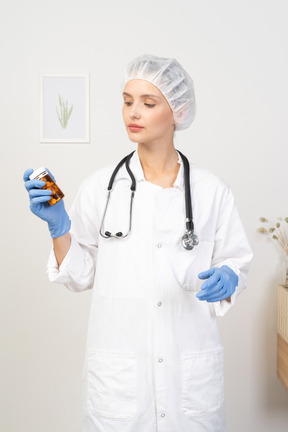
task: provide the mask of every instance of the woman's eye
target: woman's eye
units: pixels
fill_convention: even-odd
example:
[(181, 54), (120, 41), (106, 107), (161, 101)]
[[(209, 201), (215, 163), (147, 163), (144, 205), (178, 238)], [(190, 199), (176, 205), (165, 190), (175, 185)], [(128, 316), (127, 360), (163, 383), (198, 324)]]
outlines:
[[(146, 103), (144, 104), (150, 108), (154, 107), (156, 105), (154, 104), (150, 104)], [(131, 106), (132, 104), (132, 102), (124, 101), (124, 104), (128, 106)]]

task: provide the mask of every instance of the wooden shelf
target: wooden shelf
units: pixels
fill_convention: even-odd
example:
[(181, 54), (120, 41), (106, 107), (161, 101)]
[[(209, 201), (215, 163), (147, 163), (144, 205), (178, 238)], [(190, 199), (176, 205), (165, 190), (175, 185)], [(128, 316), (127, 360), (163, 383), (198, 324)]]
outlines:
[(278, 318), (277, 341), (277, 373), (278, 377), (288, 391), (288, 289), (281, 285), (278, 285)]
[(277, 366), (277, 373), (278, 377), (282, 383), (283, 383), (287, 390), (288, 390), (288, 343), (278, 334), (278, 345)]

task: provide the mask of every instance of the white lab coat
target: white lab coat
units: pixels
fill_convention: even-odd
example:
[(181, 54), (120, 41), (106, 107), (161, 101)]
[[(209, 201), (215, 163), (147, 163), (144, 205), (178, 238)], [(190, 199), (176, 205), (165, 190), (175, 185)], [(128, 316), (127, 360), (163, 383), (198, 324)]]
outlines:
[[(225, 415), (223, 369), (223, 349), (218, 330), (216, 316), (224, 315), (234, 303), (237, 295), (243, 290), (252, 253), (229, 186), (211, 173), (190, 163), (190, 176), (195, 232), (199, 238), (199, 245), (189, 252), (181, 246), (181, 238), (185, 231), (185, 212), (183, 166), (179, 156), (180, 169), (173, 188), (162, 188), (145, 180), (137, 151), (129, 163), (138, 183), (133, 206), (132, 233), (125, 239), (104, 239), (98, 234), (107, 196), (107, 186), (115, 164), (96, 172), (83, 182), (70, 211), (72, 244), (59, 269), (53, 251), (50, 255), (47, 270), (50, 281), (62, 283), (73, 292), (93, 288), (85, 360), (83, 371), (83, 432), (225, 432)], [(221, 265), (229, 265), (239, 275), (239, 284), (229, 303), (225, 300), (213, 304), (197, 299), (196, 294), (203, 282), (198, 277), (199, 272)], [(128, 230), (131, 179), (123, 166), (116, 178), (105, 222), (104, 229), (113, 233)]]

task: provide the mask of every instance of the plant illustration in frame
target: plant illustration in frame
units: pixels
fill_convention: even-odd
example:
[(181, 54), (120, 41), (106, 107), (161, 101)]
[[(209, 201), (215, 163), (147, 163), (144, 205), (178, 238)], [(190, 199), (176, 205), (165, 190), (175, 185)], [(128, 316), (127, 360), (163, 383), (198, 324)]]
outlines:
[[(59, 99), (59, 103), (60, 107), (58, 112), (58, 106), (56, 106), (56, 109), (59, 121), (63, 129), (64, 128), (65, 129), (67, 127), (68, 121), (72, 113), (73, 107), (73, 103), (70, 108), (69, 110), (68, 106), (68, 102), (67, 99), (65, 104), (63, 98), (60, 94), (58, 95)], [(60, 110), (60, 114), (59, 112)]]
[(85, 143), (89, 142), (89, 74), (78, 75), (72, 74), (39, 74), (39, 89), (40, 117), (39, 115), (40, 142), (62, 143)]

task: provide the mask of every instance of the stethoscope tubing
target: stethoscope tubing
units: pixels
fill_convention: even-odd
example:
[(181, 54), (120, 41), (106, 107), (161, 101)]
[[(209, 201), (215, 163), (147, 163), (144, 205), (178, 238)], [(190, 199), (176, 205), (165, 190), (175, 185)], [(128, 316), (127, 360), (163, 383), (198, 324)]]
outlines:
[(183, 161), (184, 169), (184, 178), (185, 194), (185, 198), (186, 220), (186, 227), (187, 231), (194, 231), (193, 215), (192, 208), (191, 192), (190, 187), (190, 169), (189, 162), (185, 155), (183, 154), (178, 150), (177, 150), (181, 157)]
[[(108, 196), (100, 228), (100, 235), (105, 238), (111, 238), (122, 239), (126, 237), (130, 234), (132, 226), (132, 210), (135, 192), (136, 190), (136, 180), (129, 165), (131, 158), (136, 151), (133, 151), (119, 162), (112, 174), (108, 186)], [(111, 193), (116, 175), (124, 163), (127, 171), (131, 179), (131, 183), (130, 214), (129, 227), (128, 231), (124, 236), (122, 232), (119, 232), (114, 235), (107, 230), (103, 235), (103, 228)], [(191, 196), (190, 183), (190, 168), (188, 159), (178, 150), (177, 151), (182, 158), (184, 169), (184, 189), (185, 191), (186, 231), (182, 238), (182, 244), (185, 249), (190, 250), (199, 243), (199, 239), (194, 233), (194, 228)]]

